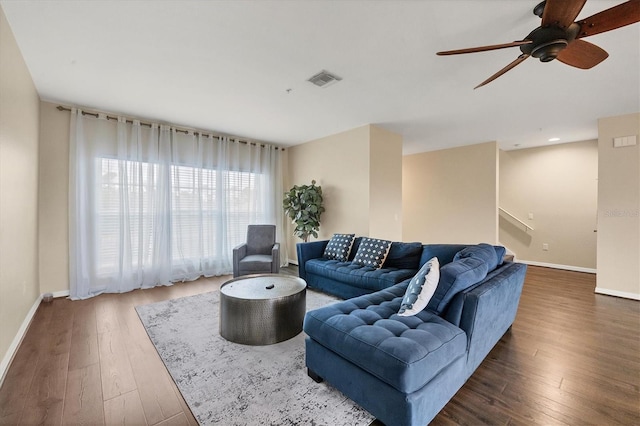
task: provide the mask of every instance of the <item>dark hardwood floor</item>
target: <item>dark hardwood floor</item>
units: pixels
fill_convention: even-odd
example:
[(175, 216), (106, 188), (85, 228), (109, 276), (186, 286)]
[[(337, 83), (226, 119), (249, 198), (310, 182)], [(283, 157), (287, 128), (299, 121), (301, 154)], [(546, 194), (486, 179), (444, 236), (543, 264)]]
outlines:
[(595, 275), (536, 267), (529, 267), (516, 320), (512, 328), (496, 346), (466, 384), (435, 419), (432, 424), (501, 424), (640, 425), (640, 302), (595, 294)]
[[(530, 267), (527, 276), (516, 322), (466, 384), (433, 421), (433, 425), (466, 424), (470, 425), (559, 424), (640, 425), (640, 302), (594, 294), (595, 275)], [(116, 295), (103, 295), (84, 301), (57, 299), (48, 304), (41, 304), (0, 390), (0, 424), (107, 424), (192, 425), (197, 424), (147, 336), (133, 308), (138, 305), (215, 290), (230, 277), (220, 277)]]

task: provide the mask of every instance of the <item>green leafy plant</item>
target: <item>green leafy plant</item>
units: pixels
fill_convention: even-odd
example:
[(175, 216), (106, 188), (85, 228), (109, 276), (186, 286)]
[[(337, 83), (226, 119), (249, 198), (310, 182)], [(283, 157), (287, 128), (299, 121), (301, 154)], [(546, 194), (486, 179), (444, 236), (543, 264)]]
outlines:
[(323, 206), (322, 186), (316, 186), (316, 181), (312, 180), (311, 185), (304, 185), (300, 186), (296, 185), (284, 194), (283, 206), (285, 212), (295, 225), (294, 234), (307, 243), (310, 235), (317, 238), (320, 225), (320, 219), (321, 215), (325, 210)]

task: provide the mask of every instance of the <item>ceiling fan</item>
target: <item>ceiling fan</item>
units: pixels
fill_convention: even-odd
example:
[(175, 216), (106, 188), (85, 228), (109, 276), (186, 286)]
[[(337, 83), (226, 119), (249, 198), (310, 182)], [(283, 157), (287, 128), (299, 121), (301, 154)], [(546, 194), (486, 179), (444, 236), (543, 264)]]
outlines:
[(437, 52), (437, 55), (454, 55), (487, 51), (519, 46), (522, 54), (509, 64), (478, 85), (473, 89), (486, 85), (515, 67), (531, 56), (538, 58), (543, 62), (548, 62), (556, 59), (568, 65), (583, 69), (589, 69), (603, 61), (608, 57), (608, 53), (599, 47), (581, 39), (590, 36), (623, 27), (640, 21), (640, 0), (630, 0), (605, 10), (587, 18), (574, 22), (587, 0), (547, 0), (540, 3), (533, 9), (533, 13), (542, 19), (541, 26), (534, 30), (522, 40), (508, 43), (455, 50)]

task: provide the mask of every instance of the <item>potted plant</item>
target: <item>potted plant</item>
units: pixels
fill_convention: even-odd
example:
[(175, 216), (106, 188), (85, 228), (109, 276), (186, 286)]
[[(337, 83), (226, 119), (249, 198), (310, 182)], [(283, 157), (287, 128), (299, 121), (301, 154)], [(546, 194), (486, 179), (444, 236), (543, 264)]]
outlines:
[(293, 186), (289, 191), (284, 194), (283, 206), (285, 212), (295, 225), (293, 234), (301, 238), (304, 242), (308, 241), (310, 235), (317, 238), (320, 225), (320, 216), (325, 210), (323, 206), (323, 199), (321, 186), (316, 186), (316, 181), (312, 180), (311, 185)]

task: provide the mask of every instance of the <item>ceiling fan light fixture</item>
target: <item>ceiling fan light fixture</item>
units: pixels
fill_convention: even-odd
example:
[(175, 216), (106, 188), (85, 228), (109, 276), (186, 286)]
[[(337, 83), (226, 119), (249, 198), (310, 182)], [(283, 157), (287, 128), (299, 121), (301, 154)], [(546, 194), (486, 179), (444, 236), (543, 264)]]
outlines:
[(525, 39), (533, 41), (531, 44), (519, 46), (522, 52), (538, 59), (543, 62), (548, 62), (554, 60), (560, 52), (568, 46), (567, 31), (555, 26), (549, 26), (547, 27), (540, 27), (531, 32)]
[(531, 56), (538, 58), (542, 62), (549, 62), (555, 59), (562, 50), (567, 47), (568, 43), (566, 39), (557, 39), (549, 42), (538, 45), (532, 50)]

